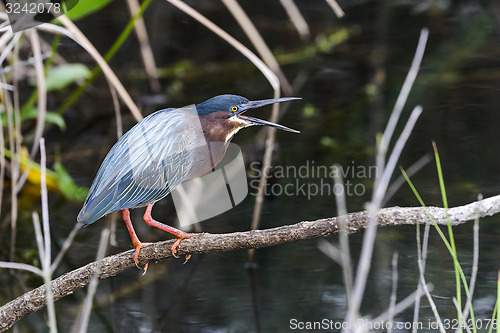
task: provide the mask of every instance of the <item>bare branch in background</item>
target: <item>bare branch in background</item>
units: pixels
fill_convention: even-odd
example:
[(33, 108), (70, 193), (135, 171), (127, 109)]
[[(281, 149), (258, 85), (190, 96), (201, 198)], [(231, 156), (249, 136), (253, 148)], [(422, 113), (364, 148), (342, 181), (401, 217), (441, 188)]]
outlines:
[(252, 43), (263, 60), (270, 68), (280, 80), (280, 84), (285, 94), (290, 96), (293, 92), (292, 88), (289, 82), (272, 52), (255, 26), (252, 21), (236, 0), (221, 0), (231, 13)]
[[(383, 200), (382, 205), (384, 206), (401, 187), (406, 184), (406, 180), (404, 176), (400, 174), (392, 183), (388, 188)], [(430, 162), (433, 158), (431, 154), (425, 154), (408, 168), (405, 171), (409, 178), (410, 178), (414, 175)]]
[(49, 218), (48, 197), (46, 178), (46, 158), (45, 141), (42, 136), (39, 140), (39, 147), (41, 158), (41, 190), (42, 212), (42, 228), (40, 228), (40, 224), (38, 214), (33, 213), (33, 219), (39, 255), (43, 274), (44, 286), (50, 291), (46, 293), (45, 299), (47, 303), (49, 322), (48, 324), (50, 332), (57, 332), (57, 325), (54, 302), (55, 302), (54, 296), (52, 291), (49, 287), (51, 284), (52, 277), (51, 260), (51, 243)]
[(28, 30), (33, 52), (33, 56), (35, 61), (34, 65), (36, 74), (37, 94), (38, 101), (37, 104), (37, 119), (35, 136), (32, 150), (30, 154), (31, 159), (33, 159), (38, 151), (39, 143), (43, 133), (45, 124), (45, 119), (47, 107), (47, 92), (45, 80), (45, 76), (40, 41), (36, 28)]
[(353, 265), (350, 252), (349, 239), (349, 235), (345, 218), (348, 212), (347, 207), (347, 203), (345, 195), (344, 181), (341, 172), (339, 172), (341, 168), (339, 165), (335, 165), (336, 172), (334, 174), (334, 178), (335, 186), (342, 188), (340, 193), (335, 192), (335, 199), (337, 207), (337, 211), (339, 218), (340, 233), (339, 238), (340, 249), (342, 256), (342, 266), (346, 295), (347, 305), (351, 304), (351, 297), (353, 281), (353, 271), (352, 269)]
[(79, 314), (78, 320), (75, 321), (72, 331), (82, 333), (88, 332), (88, 328), (92, 307), (99, 282), (98, 276), (101, 270), (100, 264), (102, 263), (102, 260), (105, 256), (107, 248), (109, 241), (110, 234), (110, 230), (109, 226), (102, 230), (97, 253), (96, 260), (96, 269), (90, 280), (87, 294), (84, 300), (82, 305), (82, 309)]
[[(460, 316), (462, 325), (458, 325), (462, 327), (466, 327), (469, 325), (466, 325), (470, 312), (471, 308), (472, 300), (474, 294), (477, 277), (478, 270), (479, 256), (479, 220), (477, 217), (474, 222), (473, 233), (473, 245), (474, 243), (473, 252), (473, 256), (471, 274), (469, 288), (469, 294), (465, 303), (463, 311)], [(461, 329), (457, 328), (454, 333), (459, 333)], [(478, 195), (478, 200), (482, 200), (482, 195)]]
[(339, 5), (336, 0), (325, 0), (332, 9), (338, 18), (342, 18), (345, 14), (341, 7)]
[(291, 21), (298, 32), (302, 40), (310, 40), (310, 32), (309, 27), (307, 23), (302, 14), (293, 0), (280, 0), (282, 6), (285, 10)]
[[(144, 19), (141, 15), (136, 20), (134, 24), (134, 29), (136, 33), (139, 43), (140, 50), (144, 66), (148, 79), (151, 90), (155, 93), (160, 93), (160, 83), (158, 78), (158, 74), (156, 68), (156, 64), (153, 52), (150, 44)], [(131, 17), (140, 11), (140, 6), (138, 0), (127, 0), (127, 3)]]
[[(430, 225), (426, 223), (424, 230), (424, 236), (422, 242), (420, 236), (420, 225), (416, 225), (416, 230), (417, 252), (417, 261), (419, 269), (419, 274), (424, 275), (425, 273), (426, 263), (428, 251), (428, 242), (430, 229)], [(419, 282), (416, 289), (417, 297), (415, 302), (414, 311), (413, 322), (418, 322), (420, 307), (420, 297), (424, 287), (422, 283), (425, 281), (419, 278)], [(415, 327), (412, 329), (412, 333), (417, 333), (417, 328)]]
[(178, 0), (166, 0), (202, 24), (236, 49), (257, 67), (261, 71), (275, 91), (280, 89), (280, 84), (278, 78), (266, 64), (249, 49), (225, 31), (204, 16), (194, 9), (182, 1)]
[(68, 236), (64, 241), (59, 252), (56, 257), (53, 261), (51, 267), (52, 272), (54, 272), (57, 268), (62, 260), (64, 256), (64, 255), (71, 245), (78, 232), (82, 227), (82, 224), (78, 223), (75, 224), (75, 225)]

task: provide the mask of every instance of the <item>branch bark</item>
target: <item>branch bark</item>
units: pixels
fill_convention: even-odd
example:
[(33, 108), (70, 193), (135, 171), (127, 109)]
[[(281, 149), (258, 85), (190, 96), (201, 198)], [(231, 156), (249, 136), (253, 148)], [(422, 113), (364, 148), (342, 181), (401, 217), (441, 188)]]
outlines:
[[(295, 224), (268, 229), (224, 234), (215, 234), (203, 233), (191, 238), (184, 239), (178, 248), (179, 255), (202, 253), (231, 251), (272, 246), (304, 240), (321, 238), (338, 234), (338, 217), (332, 217), (313, 221), (306, 221)], [(98, 265), (100, 269), (99, 279), (103, 280), (116, 275), (125, 270), (135, 266), (133, 259), (134, 249), (104, 258), (101, 262), (93, 262), (63, 275), (52, 281), (53, 298), (57, 300), (88, 284)], [(377, 221), (378, 227), (431, 223), (431, 216), (438, 225), (447, 225), (448, 221), (445, 209), (436, 207), (393, 207), (380, 210)], [(0, 308), (0, 332), (7, 330), (17, 321), (46, 306), (46, 293), (45, 284), (22, 295), (6, 304)], [(500, 212), (500, 195), (454, 208), (448, 210), (449, 222), (454, 226), (482, 217), (490, 216)], [(141, 264), (165, 259), (172, 256), (170, 250), (173, 240), (154, 243), (143, 248), (139, 258)], [(345, 221), (349, 233), (360, 231), (366, 227), (369, 217), (368, 212), (362, 211), (348, 214)]]

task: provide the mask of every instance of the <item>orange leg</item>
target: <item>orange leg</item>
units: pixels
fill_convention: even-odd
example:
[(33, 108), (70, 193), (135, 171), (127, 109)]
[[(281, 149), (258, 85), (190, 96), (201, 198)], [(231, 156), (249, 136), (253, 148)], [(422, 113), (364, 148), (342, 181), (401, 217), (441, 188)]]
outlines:
[[(197, 235), (194, 233), (187, 233), (170, 226), (164, 224), (153, 219), (151, 215), (153, 204), (148, 204), (143, 218), (146, 223), (151, 226), (155, 227), (172, 234), (178, 237), (172, 246), (171, 251), (174, 257), (178, 257), (176, 254), (178, 246), (182, 239)], [(191, 254), (186, 257), (186, 261), (190, 259)]]
[[(140, 268), (138, 264), (139, 264), (139, 262), (138, 258), (141, 248), (151, 243), (144, 243), (140, 242), (134, 229), (130, 218), (130, 213), (129, 209), (124, 209), (120, 212), (122, 212), (122, 216), (124, 221), (126, 225), (132, 241), (134, 248), (135, 248), (134, 261), (137, 267)], [(144, 267), (144, 270), (146, 273), (148, 265), (147, 263)]]

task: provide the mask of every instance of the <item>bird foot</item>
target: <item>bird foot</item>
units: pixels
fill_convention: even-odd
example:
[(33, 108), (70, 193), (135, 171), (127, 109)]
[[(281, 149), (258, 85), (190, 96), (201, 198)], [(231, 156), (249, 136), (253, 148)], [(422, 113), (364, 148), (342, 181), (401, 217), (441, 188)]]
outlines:
[[(143, 270), (144, 271), (143, 275), (146, 274), (148, 267), (148, 263), (146, 263), (142, 269), (139, 265), (139, 257), (140, 251), (143, 247), (152, 244), (150, 243), (135, 242), (134, 244), (135, 250), (134, 257), (133, 257), (136, 267)], [(180, 258), (177, 254), (177, 248), (180, 243), (184, 238), (188, 238), (196, 235), (198, 234), (192, 233), (185, 233), (178, 237), (174, 243), (171, 248), (172, 255), (176, 258)], [(186, 255), (184, 264), (188, 262), (188, 261), (191, 257), (191, 254), (187, 254), (189, 255)]]
[[(178, 237), (174, 243), (171, 248), (172, 255), (176, 258), (180, 258), (179, 257), (177, 254), (177, 248), (181, 241), (185, 238), (188, 238), (197, 235), (196, 233), (185, 233)], [(185, 259), (184, 265), (191, 257), (191, 254), (188, 254)]]
[(140, 267), (138, 258), (140, 253), (140, 251), (142, 248), (143, 247), (152, 244), (150, 243), (145, 243), (139, 242), (134, 244), (135, 250), (134, 257), (133, 257), (136, 267), (140, 269), (144, 270), (143, 276), (145, 274), (146, 274), (148, 266), (148, 263), (145, 264), (143, 268)]

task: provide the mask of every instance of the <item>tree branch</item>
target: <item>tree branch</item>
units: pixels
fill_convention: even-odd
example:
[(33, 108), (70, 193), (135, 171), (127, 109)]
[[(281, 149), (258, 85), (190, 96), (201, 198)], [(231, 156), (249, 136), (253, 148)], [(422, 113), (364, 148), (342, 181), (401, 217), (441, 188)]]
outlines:
[[(179, 255), (202, 253), (231, 251), (272, 246), (304, 240), (320, 238), (338, 234), (338, 217), (333, 217), (310, 221), (263, 230), (256, 230), (223, 234), (213, 234), (203, 233), (191, 238), (184, 239), (178, 248)], [(65, 274), (52, 281), (53, 298), (57, 300), (88, 284), (99, 263), (100, 266), (99, 279), (104, 280), (136, 265), (133, 260), (134, 249), (107, 257), (98, 263), (94, 262)], [(430, 215), (438, 225), (447, 225), (446, 211), (442, 208), (432, 207), (393, 207), (380, 210), (377, 221), (378, 226), (382, 227), (386, 226), (409, 225), (431, 223)], [(0, 307), (0, 332), (8, 329), (17, 321), (46, 306), (45, 284), (31, 291)], [(480, 217), (490, 216), (500, 212), (500, 195), (462, 206), (449, 209), (448, 214), (451, 225), (455, 226)], [(139, 259), (141, 264), (149, 262), (162, 260), (172, 256), (170, 250), (173, 240), (154, 243), (143, 248)], [(368, 212), (362, 211), (348, 214), (345, 221), (349, 233), (353, 233), (365, 228), (368, 221)]]

